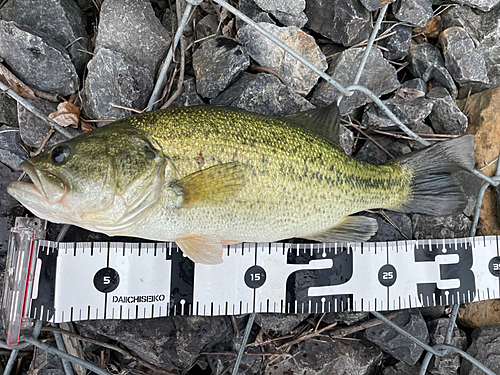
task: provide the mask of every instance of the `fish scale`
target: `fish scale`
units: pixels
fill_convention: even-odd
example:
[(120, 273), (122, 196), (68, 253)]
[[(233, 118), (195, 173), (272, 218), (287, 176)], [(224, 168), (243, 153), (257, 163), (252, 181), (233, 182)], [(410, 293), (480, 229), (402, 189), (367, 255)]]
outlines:
[[(403, 175), (398, 166), (373, 167), (349, 158), (334, 144), (315, 134), (282, 121), (241, 111), (231, 111), (215, 108), (208, 110), (202, 106), (177, 110), (174, 116), (154, 117), (152, 121), (147, 116), (134, 118), (132, 125), (163, 146), (164, 153), (173, 155), (172, 160), (180, 177), (196, 172), (201, 168), (197, 161), (199, 154), (205, 158), (204, 168), (219, 164), (237, 161), (249, 167), (249, 174), (245, 176), (244, 187), (231, 204), (226, 205), (223, 209), (217, 206), (217, 216), (226, 217), (218, 221), (209, 208), (186, 213), (185, 219), (186, 227), (209, 232), (220, 222), (230, 222), (235, 238), (251, 241), (260, 235), (264, 241), (271, 241), (292, 236), (295, 228), (300, 226), (303, 233), (330, 228), (341, 218), (362, 208), (399, 205), (402, 181), (393, 177)], [(261, 235), (272, 224), (266, 219), (272, 216), (278, 224), (269, 231), (270, 238)], [(280, 219), (293, 223), (292, 230), (283, 231)], [(380, 191), (386, 182), (395, 189)], [(360, 188), (364, 189), (365, 195), (361, 196), (354, 192)], [(266, 208), (256, 212), (255, 207), (259, 205)], [(304, 217), (309, 217), (310, 222), (304, 222)], [(156, 123), (154, 127), (147, 126), (152, 122)], [(276, 131), (270, 131), (269, 127), (274, 127)], [(255, 228), (251, 234), (249, 227)], [(210, 156), (217, 154), (217, 159)]]

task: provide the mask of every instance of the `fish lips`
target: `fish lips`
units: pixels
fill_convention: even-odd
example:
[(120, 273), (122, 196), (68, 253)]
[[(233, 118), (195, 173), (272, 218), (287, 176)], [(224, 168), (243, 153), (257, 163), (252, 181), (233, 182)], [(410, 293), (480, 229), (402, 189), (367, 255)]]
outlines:
[(20, 164), (20, 168), (29, 176), (33, 183), (29, 183), (20, 181), (15, 181), (10, 183), (7, 188), (8, 193), (27, 206), (36, 207), (37, 204), (43, 204), (43, 202), (52, 204), (59, 203), (64, 197), (68, 189), (66, 183), (58, 176), (53, 172), (41, 170), (37, 169), (30, 161), (25, 161)]

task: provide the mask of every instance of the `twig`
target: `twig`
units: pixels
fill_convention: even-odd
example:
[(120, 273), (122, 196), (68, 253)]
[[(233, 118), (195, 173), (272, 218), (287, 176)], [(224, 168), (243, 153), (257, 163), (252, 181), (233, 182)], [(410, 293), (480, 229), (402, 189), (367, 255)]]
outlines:
[(284, 85), (288, 86), (288, 84), (284, 78), (277, 72), (273, 69), (269, 67), (265, 66), (254, 65), (250, 65), (249, 69), (256, 71), (263, 71), (271, 74), (277, 77)]
[(174, 375), (173, 373), (158, 367), (135, 356), (134, 356), (127, 351), (115, 345), (102, 342), (101, 341), (85, 337), (75, 333), (62, 329), (54, 327), (43, 327), (41, 331), (54, 332), (58, 332), (65, 335), (79, 339), (79, 340), (89, 342), (100, 346), (106, 348), (113, 350), (123, 355), (126, 359), (130, 359), (135, 361), (139, 364), (152, 370), (155, 372), (166, 375)]
[(379, 210), (379, 214), (383, 216), (389, 223), (392, 226), (407, 240), (411, 240), (410, 239), (394, 222), (385, 212), (384, 210)]
[[(348, 335), (364, 330), (384, 323), (380, 320), (376, 318), (351, 326), (338, 328), (329, 333), (330, 338), (343, 338)], [(395, 311), (386, 315), (387, 318), (390, 319), (398, 315), (400, 311)]]
[(59, 95), (57, 94), (51, 94), (40, 91), (32, 88), (33, 91), (36, 96), (40, 98), (54, 102), (60, 102)]
[(354, 128), (360, 132), (366, 137), (369, 139), (383, 151), (391, 158), (394, 158), (394, 156), (371, 137), (361, 129), (361, 127), (351, 123), (351, 124)]
[[(291, 354), (287, 353), (277, 352), (254, 352), (256, 353), (248, 352), (244, 352), (244, 355), (253, 356), (280, 356), (291, 357)], [(237, 356), (239, 352), (226, 351), (228, 352), (203, 352), (199, 354), (212, 355), (226, 355)]]
[(65, 49), (67, 49), (72, 45), (78, 41), (84, 38), (82, 37), (80, 37), (76, 39), (70, 43), (66, 46), (65, 45)]
[(109, 104), (113, 107), (122, 109), (131, 111), (137, 113), (143, 113), (143, 112), (134, 108), (121, 105), (112, 103)]
[(54, 127), (51, 127), (51, 128), (44, 139), (41, 144), (37, 149), (31, 156), (32, 157), (37, 155), (41, 153), (46, 144), (54, 132)]
[(90, 52), (85, 50), (79, 49), (77, 49), (77, 51), (86, 53), (87, 54), (91, 54), (89, 55), (95, 56), (95, 53)]
[[(180, 65), (179, 76), (177, 84), (177, 88), (173, 95), (159, 108), (163, 109), (168, 108), (175, 99), (179, 96), (182, 91), (183, 84), (184, 80), (185, 64), (185, 41), (184, 34), (181, 34), (179, 41), (180, 47)], [(181, 8), (180, 1), (177, 1), (177, 19), (180, 20), (181, 18)], [(179, 27), (181, 26), (179, 20)]]

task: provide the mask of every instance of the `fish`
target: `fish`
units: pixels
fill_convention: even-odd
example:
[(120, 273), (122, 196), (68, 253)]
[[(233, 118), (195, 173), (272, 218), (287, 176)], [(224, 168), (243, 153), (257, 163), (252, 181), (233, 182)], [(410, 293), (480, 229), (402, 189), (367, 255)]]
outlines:
[(468, 135), (439, 143), (380, 165), (373, 165), (348, 156), (339, 145), (339, 113), (336, 104), (276, 118), (253, 113), (241, 109), (209, 105), (160, 110), (123, 119), (56, 145), (19, 165), (33, 182), (13, 181), (8, 186), (8, 193), (18, 200), (35, 215), (52, 222), (70, 224), (112, 236), (123, 235), (158, 241), (175, 241), (184, 254), (196, 263), (221, 264), (223, 257), (223, 246), (243, 242), (273, 242), (286, 239), (297, 238), (323, 242), (360, 242), (368, 240), (378, 229), (377, 220), (356, 213), (371, 209), (386, 209), (404, 213), (418, 213), (432, 215), (446, 215), (461, 213), (468, 201), (451, 172), (473, 169), (474, 164), (474, 136)]

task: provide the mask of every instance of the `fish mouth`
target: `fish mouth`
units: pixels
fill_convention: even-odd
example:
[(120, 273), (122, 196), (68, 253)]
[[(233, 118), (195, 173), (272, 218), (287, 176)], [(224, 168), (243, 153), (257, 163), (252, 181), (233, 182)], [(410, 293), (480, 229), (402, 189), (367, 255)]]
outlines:
[(49, 203), (59, 203), (64, 197), (68, 189), (66, 183), (57, 175), (53, 172), (38, 170), (30, 161), (24, 161), (18, 166), (29, 176), (33, 183), (18, 181), (11, 182), (8, 186), (8, 192), (23, 203), (23, 200), (28, 200), (30, 201), (43, 199), (45, 201)]

